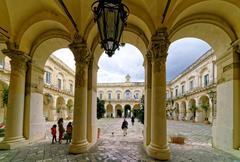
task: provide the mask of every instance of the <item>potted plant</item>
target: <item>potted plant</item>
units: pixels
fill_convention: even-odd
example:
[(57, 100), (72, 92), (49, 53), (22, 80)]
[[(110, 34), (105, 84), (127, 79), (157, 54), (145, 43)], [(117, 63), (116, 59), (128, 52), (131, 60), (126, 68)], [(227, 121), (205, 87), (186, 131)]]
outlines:
[(189, 108), (189, 109), (193, 114), (192, 121), (195, 122), (196, 112), (198, 108), (197, 107), (195, 104), (192, 104)]
[(209, 106), (208, 104), (202, 104), (201, 107), (204, 111), (206, 116), (204, 122), (204, 123), (209, 124), (208, 118), (208, 114)]

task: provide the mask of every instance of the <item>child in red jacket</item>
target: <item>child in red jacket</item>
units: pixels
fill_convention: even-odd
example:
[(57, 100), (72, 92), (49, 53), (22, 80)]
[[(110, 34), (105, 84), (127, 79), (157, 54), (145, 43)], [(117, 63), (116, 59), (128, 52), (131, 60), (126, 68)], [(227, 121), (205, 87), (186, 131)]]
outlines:
[(57, 142), (56, 138), (57, 130), (57, 128), (56, 130), (57, 126), (58, 125), (54, 124), (51, 129), (52, 139), (52, 144), (54, 144), (54, 141)]

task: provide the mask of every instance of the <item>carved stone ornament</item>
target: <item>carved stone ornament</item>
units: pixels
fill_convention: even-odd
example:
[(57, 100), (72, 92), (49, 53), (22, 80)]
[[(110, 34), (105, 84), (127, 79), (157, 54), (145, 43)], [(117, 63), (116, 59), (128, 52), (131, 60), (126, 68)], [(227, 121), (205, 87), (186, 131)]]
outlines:
[(150, 50), (148, 50), (146, 55), (146, 59), (148, 59), (145, 61), (150, 62), (152, 61), (152, 51)]
[(90, 53), (85, 42), (82, 37), (77, 34), (76, 33), (73, 41), (69, 46), (69, 47), (73, 53), (75, 58), (76, 64), (80, 63), (81, 64), (88, 64), (90, 60)]
[(81, 87), (85, 86), (87, 81), (86, 82), (87, 78), (87, 71), (88, 69), (86, 65), (84, 64), (76, 64), (76, 70), (75, 81), (76, 87)]
[(24, 54), (24, 52), (14, 49), (6, 49), (2, 50), (3, 53), (4, 54), (10, 58), (11, 58), (10, 64), (11, 64), (12, 73), (21, 74), (21, 73), (25, 73), (26, 71), (27, 63), (30, 59), (30, 57), (28, 55)]
[(151, 44), (150, 48), (152, 55), (152, 61), (156, 66), (154, 67), (156, 67), (154, 71), (158, 72), (163, 68), (165, 67), (166, 57), (167, 59), (167, 53), (170, 42), (169, 43), (168, 37), (167, 28), (161, 28), (157, 30), (156, 34), (152, 36)]

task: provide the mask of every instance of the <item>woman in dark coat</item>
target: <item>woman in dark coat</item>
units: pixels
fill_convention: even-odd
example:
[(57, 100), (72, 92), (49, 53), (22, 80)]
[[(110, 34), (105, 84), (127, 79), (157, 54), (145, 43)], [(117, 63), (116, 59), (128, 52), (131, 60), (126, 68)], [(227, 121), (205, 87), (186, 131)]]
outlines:
[(60, 118), (58, 121), (59, 137), (59, 142), (61, 145), (63, 134), (65, 131), (63, 124), (63, 118)]

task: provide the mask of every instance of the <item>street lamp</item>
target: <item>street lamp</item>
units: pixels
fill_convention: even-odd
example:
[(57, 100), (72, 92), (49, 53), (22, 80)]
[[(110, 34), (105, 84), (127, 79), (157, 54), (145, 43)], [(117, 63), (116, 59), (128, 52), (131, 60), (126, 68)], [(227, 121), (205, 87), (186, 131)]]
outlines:
[(123, 32), (124, 26), (125, 25), (126, 25), (127, 18), (129, 14), (129, 9), (122, 2), (122, 0), (98, 0), (93, 3), (91, 7), (94, 14), (94, 20), (97, 22), (101, 40), (101, 47), (104, 48), (106, 54), (110, 57), (114, 54), (115, 50), (119, 48), (119, 44), (122, 32)]

